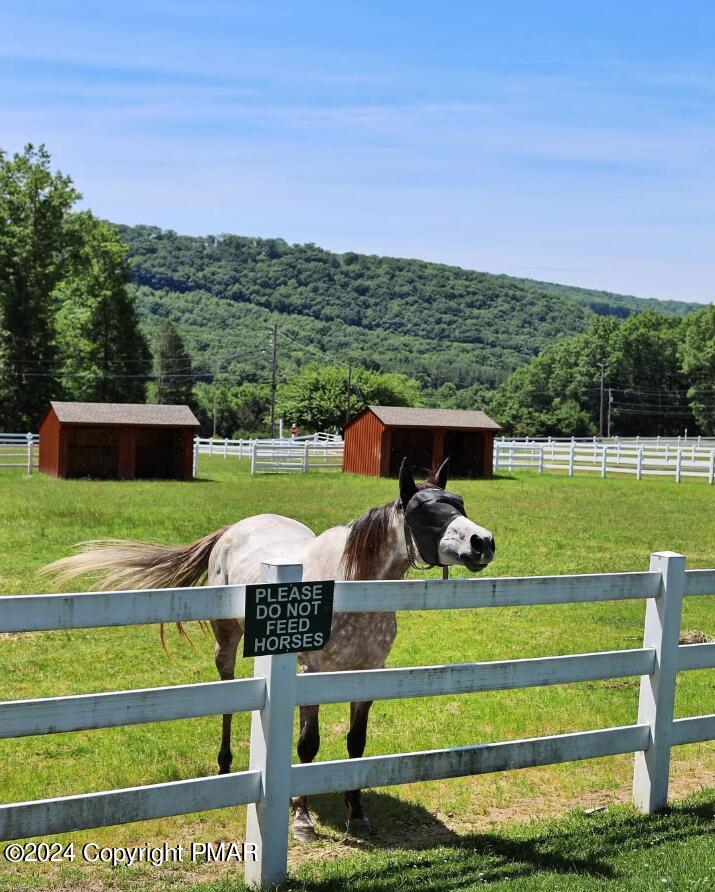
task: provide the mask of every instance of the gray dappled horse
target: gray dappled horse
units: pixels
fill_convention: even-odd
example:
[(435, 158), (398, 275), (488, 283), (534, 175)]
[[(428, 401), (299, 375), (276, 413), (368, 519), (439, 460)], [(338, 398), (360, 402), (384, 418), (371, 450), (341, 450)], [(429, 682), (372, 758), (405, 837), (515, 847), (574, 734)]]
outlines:
[[(261, 582), (261, 561), (303, 564), (303, 580), (359, 580), (402, 579), (418, 557), (431, 566), (463, 565), (473, 573), (482, 569), (494, 558), (495, 546), (491, 532), (466, 518), (462, 498), (446, 491), (448, 461), (424, 484), (416, 484), (405, 460), (399, 474), (399, 497), (391, 503), (371, 509), (348, 525), (331, 528), (317, 536), (299, 521), (275, 514), (254, 515), (185, 546), (169, 547), (136, 541), (102, 540), (85, 544), (80, 552), (50, 564), (45, 570), (60, 580), (92, 573), (102, 587), (115, 589), (162, 588), (197, 585), (207, 579), (209, 585)], [(333, 618), (330, 638), (323, 650), (299, 654), (299, 665), (306, 672), (343, 671), (383, 668), (397, 631), (395, 612), (375, 613), (338, 613)], [(211, 621), (215, 642), (215, 662), (221, 679), (233, 679), (238, 645), (243, 633), (243, 623), (237, 619)], [(300, 706), (300, 733), (296, 749), (301, 762), (311, 762), (319, 752), (319, 706)], [(347, 747), (350, 758), (363, 756), (371, 700), (351, 703)], [(361, 834), (370, 829), (362, 806), (360, 789), (345, 792), (348, 831)], [(316, 838), (308, 808), (308, 797), (296, 797), (292, 803), (295, 812), (293, 835), (304, 841)], [(219, 773), (228, 773), (232, 762), (230, 739), (232, 714), (223, 715), (221, 747), (218, 757)]]

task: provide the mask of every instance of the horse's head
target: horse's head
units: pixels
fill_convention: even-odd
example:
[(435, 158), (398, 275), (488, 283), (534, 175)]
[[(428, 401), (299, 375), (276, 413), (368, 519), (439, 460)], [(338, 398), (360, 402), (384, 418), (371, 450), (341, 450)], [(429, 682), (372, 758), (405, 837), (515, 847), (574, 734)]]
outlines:
[(458, 495), (446, 491), (448, 458), (433, 477), (434, 482), (417, 486), (405, 458), (401, 466), (399, 478), (400, 494), (407, 530), (412, 537), (422, 560), (430, 564), (443, 566), (461, 564), (474, 573), (484, 569), (495, 556), (495, 540), (490, 531), (476, 524), (466, 516), (463, 499)]

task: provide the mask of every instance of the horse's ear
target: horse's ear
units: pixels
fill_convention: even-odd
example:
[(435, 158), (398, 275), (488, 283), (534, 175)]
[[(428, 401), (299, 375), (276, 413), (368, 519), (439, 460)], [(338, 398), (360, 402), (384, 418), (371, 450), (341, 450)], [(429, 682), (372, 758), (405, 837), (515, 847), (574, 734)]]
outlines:
[(434, 476), (434, 481), (437, 486), (443, 489), (446, 489), (448, 480), (449, 458), (447, 456), (437, 471)]
[(417, 491), (417, 487), (407, 461), (407, 457), (404, 457), (400, 468), (399, 477), (400, 497), (403, 507), (406, 507), (411, 498)]

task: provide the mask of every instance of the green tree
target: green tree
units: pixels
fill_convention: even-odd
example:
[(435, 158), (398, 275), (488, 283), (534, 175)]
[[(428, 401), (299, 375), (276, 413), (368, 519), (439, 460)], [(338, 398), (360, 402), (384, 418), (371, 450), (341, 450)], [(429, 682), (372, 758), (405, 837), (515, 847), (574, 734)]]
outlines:
[(629, 318), (620, 326), (615, 341), (615, 351), (619, 358), (612, 372), (614, 402), (613, 417), (613, 429), (620, 435), (632, 436), (637, 434), (646, 435), (675, 434), (686, 428), (693, 430), (695, 422), (686, 395), (688, 385), (679, 360), (679, 351), (684, 321), (648, 311)]
[(192, 401), (193, 387), (193, 373), (191, 361), (183, 341), (176, 327), (171, 321), (164, 319), (159, 324), (154, 343), (154, 367), (156, 378), (156, 402), (167, 404), (187, 404)]
[(710, 305), (690, 315), (684, 322), (680, 350), (681, 367), (689, 382), (688, 398), (692, 412), (702, 433), (711, 436), (715, 434), (715, 306)]
[(22, 153), (9, 158), (0, 150), (0, 423), (5, 429), (16, 430), (35, 429), (50, 399), (58, 395), (60, 387), (57, 375), (53, 293), (63, 274), (67, 239), (66, 221), (70, 209), (81, 196), (73, 186), (70, 178), (50, 169), (50, 157), (44, 146), (34, 147), (28, 144)]
[(509, 376), (489, 401), (489, 409), (506, 432), (519, 436), (588, 436), (598, 432), (601, 362), (608, 370), (608, 375), (614, 373), (619, 361), (616, 336), (619, 322), (613, 317), (594, 317), (584, 333), (558, 342)]
[[(333, 430), (342, 430), (345, 420), (347, 404), (347, 367), (322, 365), (311, 363), (302, 369), (279, 388), (277, 402), (278, 411), (288, 424), (296, 423), (302, 431)], [(380, 373), (359, 369), (353, 369), (350, 414), (354, 417), (366, 404), (399, 405), (417, 405), (421, 403), (421, 390), (418, 382), (400, 373)]]
[(130, 277), (126, 259), (126, 248), (119, 239), (114, 227), (86, 211), (69, 216), (66, 225), (68, 247), (64, 275), (54, 292), (58, 308), (56, 319), (60, 379), (65, 394), (73, 399), (91, 401), (144, 402), (151, 359), (146, 341), (140, 330), (134, 295), (129, 288)]
[[(511, 375), (499, 388), (490, 400), (490, 410), (507, 431), (519, 435), (583, 436), (598, 433), (600, 398), (600, 367), (605, 364), (605, 389), (612, 392), (612, 432), (625, 436), (671, 434), (695, 427), (695, 419), (703, 429), (707, 422), (708, 387), (712, 388), (715, 365), (708, 367), (706, 312), (696, 313), (683, 320), (658, 314), (650, 309), (619, 323), (612, 317), (596, 317), (583, 334), (560, 341)], [(699, 412), (694, 419), (686, 394), (689, 383), (688, 375), (701, 376), (702, 391), (691, 385), (690, 393)], [(711, 341), (711, 358), (715, 354), (715, 341)], [(698, 392), (705, 398), (697, 401)]]
[(218, 436), (234, 438), (245, 438), (253, 436), (266, 436), (268, 432), (268, 419), (270, 411), (270, 386), (249, 383), (233, 386), (223, 383), (212, 383), (200, 382), (194, 387), (193, 402), (195, 412), (200, 423), (202, 435), (209, 436), (213, 430), (214, 405), (216, 409), (216, 428)]

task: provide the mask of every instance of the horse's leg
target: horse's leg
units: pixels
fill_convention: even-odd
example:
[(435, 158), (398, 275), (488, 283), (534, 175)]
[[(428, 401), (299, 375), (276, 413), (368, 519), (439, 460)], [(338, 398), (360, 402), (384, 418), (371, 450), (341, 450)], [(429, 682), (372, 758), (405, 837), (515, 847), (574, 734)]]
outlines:
[[(234, 676), (237, 648), (242, 636), (242, 629), (237, 620), (222, 620), (210, 622), (216, 639), (215, 650), (215, 664), (221, 680), (232, 680)], [(222, 721), (221, 747), (218, 756), (219, 774), (229, 774), (233, 756), (230, 748), (231, 736), (232, 714), (223, 714)]]
[[(358, 758), (363, 755), (366, 743), (366, 739), (368, 716), (372, 701), (350, 702), (350, 729), (347, 736), (347, 745), (349, 758)], [(355, 834), (363, 834), (369, 832), (370, 824), (364, 812), (361, 799), (361, 791), (358, 789), (345, 792), (344, 797), (347, 810), (347, 823), (348, 831)]]
[[(301, 763), (307, 763), (312, 762), (318, 752), (320, 743), (319, 726), (319, 706), (300, 706), (300, 733), (297, 745), (297, 752)], [(295, 813), (292, 832), (295, 838), (302, 841), (310, 841), (318, 839), (308, 810), (308, 796), (301, 796), (292, 798), (292, 806)]]

